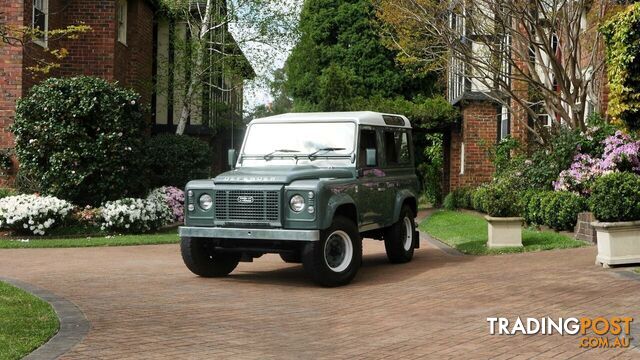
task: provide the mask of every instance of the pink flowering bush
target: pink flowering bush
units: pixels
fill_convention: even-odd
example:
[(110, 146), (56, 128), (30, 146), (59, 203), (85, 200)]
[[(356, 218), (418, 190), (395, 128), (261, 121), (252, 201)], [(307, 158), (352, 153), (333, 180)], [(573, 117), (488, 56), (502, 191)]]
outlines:
[(601, 158), (594, 158), (585, 154), (579, 154), (575, 156), (569, 169), (564, 170), (560, 173), (558, 179), (553, 183), (555, 191), (570, 191), (586, 195), (588, 195), (592, 184), (595, 179), (605, 174), (618, 171), (623, 172), (627, 171), (640, 174), (640, 141), (633, 140), (629, 135), (625, 134), (620, 131), (616, 131), (614, 135), (608, 137), (603, 141), (604, 149)]
[(605, 147), (602, 162), (600, 165), (603, 170), (609, 170), (628, 171), (638, 173), (640, 173), (640, 160), (639, 156), (640, 148), (640, 141), (634, 141), (630, 136), (619, 131), (618, 131), (612, 136), (607, 138), (604, 142)]
[(165, 203), (170, 210), (172, 217), (173, 222), (184, 222), (184, 191), (176, 187), (170, 186), (166, 186), (164, 187), (156, 188), (148, 195), (148, 199), (153, 199), (157, 201), (161, 201)]

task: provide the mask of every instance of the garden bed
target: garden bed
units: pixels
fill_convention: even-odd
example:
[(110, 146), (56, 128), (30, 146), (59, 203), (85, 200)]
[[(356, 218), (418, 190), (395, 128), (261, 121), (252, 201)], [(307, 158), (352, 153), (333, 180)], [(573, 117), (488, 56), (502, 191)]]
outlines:
[(512, 253), (581, 247), (589, 244), (574, 239), (569, 235), (552, 231), (540, 231), (533, 229), (524, 229), (522, 236), (523, 248), (511, 247), (495, 249), (490, 249), (486, 246), (488, 238), (487, 221), (479, 214), (467, 211), (450, 211), (442, 210), (434, 213), (420, 224), (420, 230), (424, 231), (435, 238), (449, 245), (466, 254), (477, 255)]
[(43, 300), (0, 281), (0, 359), (20, 359), (43, 344), (57, 332), (59, 325), (58, 319), (52, 307)]

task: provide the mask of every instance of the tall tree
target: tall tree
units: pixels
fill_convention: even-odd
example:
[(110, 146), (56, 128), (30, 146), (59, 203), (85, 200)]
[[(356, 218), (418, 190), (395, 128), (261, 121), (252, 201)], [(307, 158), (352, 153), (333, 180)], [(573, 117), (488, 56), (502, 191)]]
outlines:
[(295, 109), (325, 111), (350, 110), (357, 99), (369, 99), (375, 97), (389, 98), (400, 96), (407, 99), (411, 99), (418, 94), (431, 95), (434, 89), (435, 75), (431, 73), (414, 76), (395, 64), (397, 53), (383, 44), (376, 16), (376, 10), (371, 0), (305, 0), (299, 24), (300, 39), (286, 62), (285, 69), (287, 79), (286, 90), (293, 99)]
[[(276, 47), (278, 43), (275, 39), (280, 40), (293, 34), (292, 28), (295, 21), (289, 0), (163, 0), (164, 7), (177, 21), (186, 25), (187, 38), (181, 41), (176, 40), (173, 45), (180, 50), (177, 61), (181, 63), (179, 68), (187, 73), (187, 80), (180, 88), (181, 109), (176, 134), (183, 134), (187, 123), (199, 100), (202, 87), (209, 87), (226, 94), (235, 90), (234, 86), (242, 86), (241, 82), (226, 82), (225, 78), (241, 76), (243, 66), (240, 61), (244, 56), (240, 50), (243, 46), (261, 44)], [(208, 74), (215, 71), (221, 74), (215, 78), (223, 80), (214, 82), (208, 81)], [(232, 25), (242, 34), (238, 39), (231, 36), (229, 30)], [(262, 55), (266, 58), (270, 55), (266, 52)]]
[[(587, 109), (586, 104), (590, 102), (598, 107), (603, 84), (603, 41), (598, 29), (617, 1), (613, 0), (475, 0), (471, 1), (451, 0), (380, 0), (379, 15), (387, 26), (393, 47), (401, 52), (404, 61), (429, 69), (441, 69), (452, 75), (462, 77), (486, 89), (486, 95), (514, 112), (523, 111), (532, 119), (545, 112), (554, 123), (563, 123), (573, 128), (584, 129)], [(536, 133), (527, 123), (526, 117), (521, 117), (525, 127)]]

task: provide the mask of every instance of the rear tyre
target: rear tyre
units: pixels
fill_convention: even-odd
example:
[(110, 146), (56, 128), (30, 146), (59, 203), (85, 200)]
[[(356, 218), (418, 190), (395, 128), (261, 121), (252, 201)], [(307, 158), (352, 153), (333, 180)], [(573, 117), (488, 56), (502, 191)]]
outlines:
[(414, 214), (408, 206), (404, 205), (401, 210), (399, 220), (394, 224), (386, 229), (385, 228), (384, 236), (385, 248), (388, 258), (391, 263), (405, 263), (411, 261), (414, 253), (414, 241), (415, 225)]
[(241, 253), (228, 253), (216, 252), (209, 239), (184, 237), (181, 240), (181, 252), (184, 263), (191, 272), (202, 277), (222, 277), (227, 275), (233, 271), (237, 266), (241, 257)]
[(332, 287), (348, 284), (356, 275), (362, 262), (362, 242), (357, 227), (354, 222), (347, 218), (340, 216), (336, 216), (328, 229), (321, 231), (320, 241), (307, 243), (303, 250), (302, 259), (305, 270), (316, 283), (323, 286)]

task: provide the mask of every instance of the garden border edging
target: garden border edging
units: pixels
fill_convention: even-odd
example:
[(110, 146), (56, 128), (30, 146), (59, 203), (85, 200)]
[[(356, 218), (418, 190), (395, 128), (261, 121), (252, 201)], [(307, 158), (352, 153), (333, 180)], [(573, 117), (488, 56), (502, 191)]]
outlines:
[(83, 340), (92, 326), (84, 314), (75, 304), (68, 300), (58, 296), (49, 291), (18, 280), (0, 276), (0, 281), (6, 282), (27, 292), (43, 300), (52, 306), (59, 320), (59, 328), (56, 334), (52, 338), (29, 354), (23, 358), (27, 360), (44, 359), (57, 359)]

